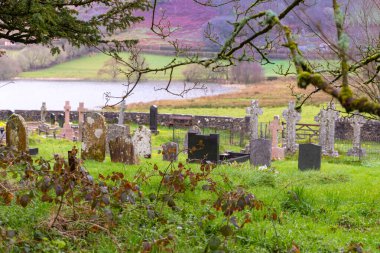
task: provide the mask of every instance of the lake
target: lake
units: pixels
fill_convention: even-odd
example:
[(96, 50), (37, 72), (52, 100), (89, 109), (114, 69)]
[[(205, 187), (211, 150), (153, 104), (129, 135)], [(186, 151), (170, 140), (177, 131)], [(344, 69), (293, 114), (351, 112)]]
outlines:
[[(55, 81), (23, 80), (15, 80), (8, 84), (5, 80), (0, 82), (0, 110), (8, 109), (13, 110), (37, 110), (41, 108), (42, 102), (46, 102), (48, 110), (63, 110), (64, 102), (69, 100), (74, 111), (80, 102), (84, 102), (87, 109), (98, 109), (102, 107), (106, 104), (106, 92), (114, 96), (120, 96), (124, 94), (127, 88), (120, 82), (82, 81)], [(162, 88), (166, 86), (168, 82), (160, 81), (141, 82), (130, 97), (127, 98), (126, 103), (145, 102), (167, 99), (182, 99), (182, 97), (176, 96), (162, 90), (157, 91), (154, 89)], [(214, 95), (231, 92), (237, 88), (218, 84), (207, 84), (207, 89), (203, 90), (192, 90), (185, 95), (184, 98), (191, 98)], [(170, 89), (174, 92), (178, 93), (182, 91), (184, 86), (184, 82), (173, 82)], [(109, 101), (110, 104), (117, 102), (117, 98)], [(189, 82), (188, 86), (193, 85)]]

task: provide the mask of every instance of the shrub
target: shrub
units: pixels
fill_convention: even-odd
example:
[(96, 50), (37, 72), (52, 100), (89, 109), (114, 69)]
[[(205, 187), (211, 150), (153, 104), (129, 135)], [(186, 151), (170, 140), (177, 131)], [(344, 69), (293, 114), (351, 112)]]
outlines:
[(21, 68), (19, 64), (12, 58), (5, 55), (0, 57), (0, 80), (7, 80), (11, 79), (15, 77), (21, 72)]
[(261, 65), (257, 63), (253, 62), (239, 62), (238, 64), (229, 68), (230, 81), (238, 83), (248, 84), (252, 83), (256, 83), (264, 80), (265, 76), (264, 75), (264, 71)]

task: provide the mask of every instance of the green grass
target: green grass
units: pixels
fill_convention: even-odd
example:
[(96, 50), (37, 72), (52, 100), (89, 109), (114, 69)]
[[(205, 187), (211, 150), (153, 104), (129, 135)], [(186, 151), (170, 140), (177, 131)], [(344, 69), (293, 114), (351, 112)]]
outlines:
[[(362, 243), (365, 252), (377, 252), (380, 242), (380, 207), (378, 203), (380, 196), (380, 160), (365, 163), (353, 162), (343, 155), (339, 158), (323, 158), (321, 171), (312, 171), (300, 172), (297, 168), (297, 156), (291, 157), (285, 160), (273, 162), (274, 171), (265, 170), (261, 171), (250, 167), (248, 163), (218, 166), (213, 173), (212, 179), (223, 185), (222, 175), (227, 175), (230, 180), (229, 187), (239, 187), (253, 193), (256, 198), (263, 201), (265, 209), (249, 211), (252, 221), (239, 231), (235, 240), (229, 240), (227, 244), (231, 252), (273, 252), (277, 246), (282, 253), (290, 249), (293, 243), (297, 244), (302, 252), (339, 252), (352, 243)], [(35, 231), (42, 231), (47, 239), (33, 242), (47, 252), (59, 252), (59, 244), (65, 243), (63, 250), (67, 252), (117, 252), (115, 238), (123, 245), (127, 245), (128, 252), (137, 252), (140, 248), (142, 240), (156, 239), (169, 233), (175, 236), (175, 252), (203, 252), (210, 237), (214, 234), (218, 234), (219, 226), (224, 217), (218, 214), (215, 220), (208, 220), (204, 218), (212, 210), (211, 206), (215, 197), (197, 187), (194, 192), (187, 192), (178, 196), (177, 203), (181, 210), (173, 213), (169, 208), (162, 207), (167, 218), (166, 223), (150, 222), (146, 223), (145, 212), (139, 213), (133, 212), (134, 206), (126, 207), (118, 226), (112, 230), (113, 238), (104, 232), (91, 233), (85, 237), (69, 240), (53, 230), (46, 234), (42, 224), (52, 213), (52, 205), (42, 203), (37, 200), (25, 209), (14, 205), (0, 207), (0, 226), (15, 229), (20, 237), (29, 240), (35, 236)], [(126, 166), (119, 163), (111, 163), (108, 157), (104, 163), (85, 161), (84, 165), (94, 177), (99, 173), (106, 175), (116, 171), (123, 172), (130, 180), (141, 167), (149, 173), (155, 163), (163, 170), (168, 165), (157, 151), (161, 143), (168, 141), (172, 132), (165, 128), (160, 128), (160, 134), (153, 137), (152, 141), (154, 150), (152, 159), (142, 159), (139, 165)], [(51, 158), (53, 153), (67, 154), (73, 143), (65, 140), (46, 139), (38, 136), (32, 136), (30, 144), (39, 148), (41, 157)], [(148, 194), (156, 191), (159, 183), (158, 178), (152, 178), (150, 185), (142, 185), (142, 190)], [(263, 217), (277, 213), (278, 219), (273, 221)], [(186, 155), (180, 154), (179, 161), (185, 163)], [(196, 169), (198, 164), (186, 165)], [(199, 204), (202, 199), (206, 204)]]

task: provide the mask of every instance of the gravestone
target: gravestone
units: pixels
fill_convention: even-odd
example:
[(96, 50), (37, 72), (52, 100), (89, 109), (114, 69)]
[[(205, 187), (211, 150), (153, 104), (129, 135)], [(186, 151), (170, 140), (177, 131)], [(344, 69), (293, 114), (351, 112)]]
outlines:
[(62, 131), (62, 135), (65, 139), (72, 140), (73, 140), (74, 135), (74, 131), (71, 126), (70, 121), (70, 112), (71, 108), (70, 103), (71, 102), (67, 101), (66, 100), (64, 108), (65, 116), (65, 122), (64, 122)]
[(63, 128), (64, 122), (64, 114), (60, 113), (59, 115), (58, 113), (58, 119), (57, 119), (59, 127)]
[(285, 149), (285, 153), (290, 154), (294, 154), (297, 150), (298, 146), (296, 142), (296, 123), (300, 121), (301, 117), (300, 113), (295, 110), (295, 104), (292, 100), (291, 102), (290, 100), (288, 109), (284, 110), (282, 114), (286, 121), (286, 128)]
[(40, 120), (42, 123), (46, 122), (47, 111), (46, 102), (42, 102), (41, 111), (41, 115)]
[(327, 126), (326, 145), (326, 153), (328, 156), (337, 157), (339, 156), (338, 151), (335, 150), (335, 123), (339, 116), (339, 112), (335, 110), (335, 103), (331, 102), (330, 104), (329, 102), (329, 106), (327, 109)]
[(349, 119), (350, 125), (352, 126), (353, 130), (353, 146), (347, 153), (348, 156), (357, 156), (361, 157), (366, 155), (366, 153), (365, 149), (361, 148), (361, 129), (362, 127), (366, 122), (365, 118), (358, 113), (356, 112), (353, 117)]
[(8, 119), (6, 125), (6, 144), (7, 146), (20, 152), (25, 152), (29, 151), (28, 144), (27, 130), (27, 126), (25, 121), (23, 117), (17, 114), (12, 114)]
[(128, 125), (110, 124), (112, 125), (108, 125), (107, 129), (106, 144), (107, 142), (106, 149), (106, 153), (108, 153), (110, 152), (109, 145), (108, 145), (110, 141), (115, 140), (116, 138), (121, 136), (122, 137), (126, 136), (130, 134), (130, 129)]
[(55, 125), (56, 121), (56, 115), (53, 113), (51, 113), (50, 116), (50, 123), (53, 127)]
[(150, 108), (150, 129), (152, 133), (157, 133), (158, 127), (158, 109), (156, 105), (152, 105)]
[(82, 159), (87, 159), (94, 160), (99, 162), (103, 162), (105, 158), (106, 135), (106, 131), (105, 118), (101, 114), (97, 113), (87, 113), (83, 124), (82, 141), (82, 151), (81, 155)]
[(78, 109), (77, 107), (78, 117), (79, 134), (78, 140), (79, 138), (79, 141), (82, 141), (82, 135), (84, 119), (84, 114), (87, 110), (88, 109), (84, 108), (84, 103), (82, 102), (80, 102), (79, 105)]
[(139, 126), (139, 127), (134, 133), (132, 137), (133, 144), (135, 148), (136, 154), (137, 156), (141, 157), (150, 158), (151, 156), (152, 151), (151, 142), (151, 132), (147, 127), (143, 126)]
[(272, 144), (270, 140), (262, 139), (255, 139), (250, 141), (250, 163), (255, 166), (264, 166), (264, 165), (268, 167), (271, 165), (272, 153)]
[(215, 163), (219, 163), (219, 134), (202, 135), (195, 133), (188, 133), (188, 162), (199, 162), (204, 163), (208, 161)]
[(166, 161), (177, 161), (178, 151), (178, 144), (174, 142), (169, 142), (162, 145), (163, 152), (162, 150), (163, 157), (163, 160)]
[(118, 120), (118, 125), (123, 125), (124, 123), (124, 113), (126, 108), (125, 101), (124, 99), (120, 104), (120, 110)]
[(189, 133), (202, 134), (202, 132), (200, 128), (196, 125), (191, 126), (188, 130), (188, 131), (185, 136), (184, 143), (184, 150), (182, 151), (187, 152), (188, 148), (188, 140), (189, 136), (188, 138)]
[(246, 148), (241, 151), (248, 154), (250, 151), (250, 143), (253, 140), (258, 139), (258, 117), (263, 114), (263, 110), (260, 108), (257, 100), (251, 100), (251, 106), (246, 108), (246, 112), (247, 116), (246, 117), (248, 120), (248, 128), (250, 139), (250, 141), (245, 147)]
[(321, 164), (322, 147), (318, 145), (312, 144), (300, 144), (299, 147), (298, 168), (302, 171), (312, 169), (316, 170), (320, 170)]
[(285, 155), (284, 150), (284, 148), (282, 148), (278, 147), (278, 132), (283, 130), (283, 126), (281, 125), (279, 116), (277, 114), (275, 117), (274, 115), (274, 119), (269, 125), (270, 130), (271, 128), (272, 144), (272, 159), (277, 160), (279, 160), (284, 159)]
[[(137, 155), (136, 154), (131, 135), (124, 130), (125, 133), (110, 140), (109, 141), (109, 146), (111, 161), (114, 162), (118, 162), (130, 165), (136, 164), (140, 163)], [(122, 130), (120, 129), (120, 131), (124, 131)]]

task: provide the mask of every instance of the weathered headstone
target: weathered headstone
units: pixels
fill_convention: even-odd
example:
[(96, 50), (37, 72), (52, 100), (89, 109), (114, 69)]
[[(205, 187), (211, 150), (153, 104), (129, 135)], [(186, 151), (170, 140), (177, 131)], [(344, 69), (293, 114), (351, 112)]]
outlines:
[(152, 133), (157, 133), (158, 127), (158, 107), (156, 105), (152, 105), (150, 108), (150, 129)]
[(151, 142), (151, 132), (147, 127), (143, 126), (139, 126), (139, 127), (134, 133), (132, 137), (133, 144), (135, 148), (136, 154), (136, 155), (141, 157), (150, 158), (151, 156), (152, 151)]
[[(119, 162), (131, 165), (136, 164), (138, 164), (139, 160), (137, 155), (136, 154), (131, 135), (128, 132), (110, 140), (109, 141), (109, 145), (111, 161), (114, 162)], [(119, 125), (117, 126), (124, 127), (120, 125)], [(120, 129), (120, 131), (124, 131), (122, 130)], [(125, 129), (124, 132), (126, 132)]]
[(62, 131), (62, 134), (64, 138), (69, 140), (73, 140), (74, 135), (74, 131), (71, 126), (70, 121), (70, 112), (71, 108), (70, 103), (71, 102), (67, 101), (66, 100), (64, 108), (65, 116), (65, 120)]
[(55, 125), (56, 121), (56, 115), (53, 113), (51, 113), (50, 116), (50, 123), (53, 127)]
[(26, 152), (29, 150), (28, 146), (27, 127), (26, 123), (23, 117), (17, 114), (12, 114), (7, 121), (6, 126), (6, 144), (7, 146), (16, 150), (20, 152)]
[(274, 115), (274, 120), (270, 123), (269, 128), (271, 129), (272, 143), (272, 159), (277, 160), (284, 159), (285, 155), (284, 150), (284, 148), (282, 148), (278, 147), (278, 132), (283, 130), (283, 126), (281, 125), (279, 116), (277, 114), (275, 117)]
[(130, 129), (128, 125), (110, 124), (112, 125), (108, 125), (107, 129), (106, 144), (107, 142), (106, 149), (106, 153), (109, 153), (110, 151), (109, 146), (109, 142), (116, 139), (117, 137), (121, 137), (125, 136), (130, 135)]
[(255, 166), (264, 166), (264, 165), (268, 167), (271, 165), (272, 153), (272, 144), (270, 140), (262, 139), (255, 139), (250, 141), (250, 163)]
[(163, 143), (162, 148), (163, 160), (166, 161), (177, 161), (178, 151), (178, 144), (174, 142), (169, 142), (164, 144)]
[(249, 124), (250, 140), (258, 139), (258, 116), (263, 114), (263, 112), (261, 108), (259, 107), (258, 102), (257, 100), (252, 100), (251, 102), (251, 106), (246, 109), (246, 112), (249, 117)]
[(199, 162), (204, 163), (207, 161), (214, 163), (219, 163), (219, 134), (204, 135), (193, 133), (188, 133), (188, 161), (191, 162)]
[(295, 110), (295, 104), (292, 100), (291, 102), (290, 100), (288, 109), (284, 110), (282, 114), (286, 121), (286, 129), (285, 148), (285, 152), (288, 154), (294, 154), (297, 150), (298, 146), (296, 142), (296, 123), (300, 121), (301, 117), (300, 113)]
[(64, 124), (64, 120), (65, 120), (64, 114), (60, 113), (60, 115), (59, 113), (57, 119), (59, 127), (63, 128)]
[(188, 130), (188, 131), (185, 136), (184, 143), (184, 150), (182, 151), (187, 152), (189, 146), (188, 145), (188, 137), (189, 133), (202, 134), (202, 132), (200, 128), (196, 125), (191, 126)]
[(123, 125), (124, 123), (124, 114), (126, 107), (125, 100), (123, 100), (120, 104), (120, 110), (118, 120), (118, 125)]
[(308, 169), (320, 170), (321, 164), (322, 147), (318, 145), (312, 144), (301, 144), (299, 145), (299, 149), (298, 166), (299, 170), (310, 170)]
[(85, 120), (83, 124), (82, 143), (82, 151), (81, 155), (82, 159), (88, 159), (103, 162), (105, 158), (106, 136), (106, 130), (105, 119), (101, 114), (97, 113), (87, 113), (85, 116)]
[(326, 145), (326, 154), (329, 156), (335, 157), (339, 156), (338, 151), (335, 150), (335, 123), (339, 116), (339, 112), (335, 110), (335, 105), (332, 101), (330, 104), (329, 102), (329, 106), (327, 109), (327, 126)]
[(41, 111), (41, 116), (40, 120), (42, 123), (46, 122), (46, 118), (47, 112), (46, 102), (42, 102)]
[(84, 104), (85, 103), (81, 102), (80, 101), (79, 106), (77, 109), (78, 113), (78, 118), (79, 134), (79, 138), (78, 136), (79, 141), (82, 141), (82, 135), (84, 119), (84, 113), (85, 113), (87, 109), (85, 107), (84, 109)]
[(365, 149), (361, 148), (361, 129), (362, 127), (366, 122), (365, 118), (358, 113), (355, 113), (353, 117), (349, 119), (350, 125), (352, 126), (353, 130), (353, 146), (347, 153), (348, 156), (357, 156), (361, 157), (366, 155), (366, 153)]
[(323, 109), (322, 108), (316, 117), (314, 118), (317, 123), (319, 123), (319, 145), (320, 145), (322, 149), (322, 153), (325, 153), (326, 149), (326, 145), (327, 127), (327, 111)]

